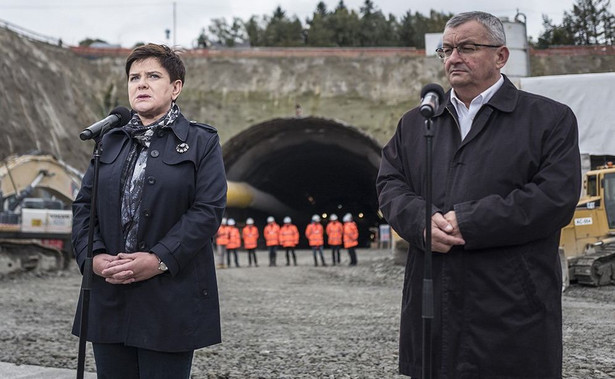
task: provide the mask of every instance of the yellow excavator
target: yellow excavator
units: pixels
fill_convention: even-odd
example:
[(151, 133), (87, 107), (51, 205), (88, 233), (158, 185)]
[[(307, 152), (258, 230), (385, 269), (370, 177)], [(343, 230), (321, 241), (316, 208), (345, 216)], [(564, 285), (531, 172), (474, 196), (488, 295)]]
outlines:
[(72, 250), (70, 242), (72, 219), (71, 205), (80, 187), (82, 175), (77, 170), (47, 154), (34, 153), (17, 156), (10, 156), (0, 164), (0, 193), (2, 201), (0, 211), (0, 277), (15, 272), (33, 270), (47, 271), (65, 268), (72, 256)]
[(572, 282), (577, 282), (584, 285), (601, 286), (615, 283), (615, 167), (611, 161), (605, 165), (589, 171), (585, 175), (583, 182), (583, 195), (578, 204), (571, 222), (562, 229), (560, 241), (560, 252), (565, 288)]
[[(49, 154), (34, 153), (15, 156), (10, 156), (0, 163), (0, 196), (2, 200), (0, 210), (0, 277), (16, 272), (36, 270), (47, 271), (66, 268), (72, 258), (71, 235), (72, 218), (71, 205), (80, 188), (83, 174)], [(294, 210), (283, 203), (273, 196), (257, 189), (247, 183), (228, 181), (227, 207), (240, 208), (252, 208), (267, 212), (292, 215)]]

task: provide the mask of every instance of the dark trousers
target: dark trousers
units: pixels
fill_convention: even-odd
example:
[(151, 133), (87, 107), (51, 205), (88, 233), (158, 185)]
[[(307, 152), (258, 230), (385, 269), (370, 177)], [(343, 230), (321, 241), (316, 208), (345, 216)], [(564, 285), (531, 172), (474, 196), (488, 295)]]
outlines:
[(350, 265), (354, 266), (355, 265), (357, 264), (357, 259), (355, 249), (354, 247), (350, 247), (349, 249), (348, 247), (348, 252), (350, 259)]
[(312, 246), (313, 253), (314, 259), (314, 265), (318, 267), (317, 254), (321, 255), (320, 256), (321, 262), (322, 262), (322, 266), (326, 266), (323, 253), (323, 246), (321, 245), (319, 246)]
[(277, 250), (277, 246), (273, 245), (275, 246), (269, 246), (269, 266), (276, 266)]
[(331, 264), (335, 265), (336, 263), (339, 264), (340, 264), (340, 250), (341, 246), (339, 245), (331, 245), (332, 261), (333, 263)]
[(290, 254), (292, 254), (293, 262), (296, 267), (297, 264), (295, 251), (293, 247), (286, 247), (286, 265), (290, 265)]
[(255, 249), (248, 249), (247, 252), (248, 252), (249, 266), (253, 265), (252, 264), (253, 261), (256, 267), (257, 265), (258, 267), (257, 258), (255, 253)]
[(92, 343), (96, 365), (97, 375), (97, 379), (166, 379), (170, 378), (185, 379), (189, 379), (190, 375), (193, 356), (193, 351), (175, 353), (161, 352), (126, 346), (122, 344), (108, 344)]
[(231, 268), (231, 254), (235, 255), (234, 256), (234, 260), (236, 267), (240, 267), (239, 266), (237, 251), (236, 249), (227, 249), (227, 267)]

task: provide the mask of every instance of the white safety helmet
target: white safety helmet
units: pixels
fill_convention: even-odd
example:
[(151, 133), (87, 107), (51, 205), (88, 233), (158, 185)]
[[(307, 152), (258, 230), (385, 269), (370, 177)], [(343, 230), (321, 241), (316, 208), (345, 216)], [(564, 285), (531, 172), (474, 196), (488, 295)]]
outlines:
[(314, 222), (320, 222), (320, 216), (319, 216), (315, 214), (315, 215), (312, 216), (311, 220)]
[(286, 216), (285, 218), (284, 216), (283, 222), (286, 224), (292, 223), (290, 222), (292, 221), (290, 217)]
[(223, 225), (227, 225), (227, 218), (222, 218), (221, 223)]
[(330, 219), (331, 221), (335, 221), (339, 219), (338, 218), (336, 214), (331, 214)]
[(346, 213), (343, 218), (343, 221), (346, 222), (352, 221), (352, 215), (350, 213)]
[(254, 224), (254, 220), (251, 218), (247, 218), (246, 220), (246, 224), (248, 225), (252, 225)]
[(267, 223), (271, 223), (275, 221), (274, 217), (273, 216), (269, 216), (267, 219)]
[(235, 224), (235, 220), (233, 218), (229, 218), (227, 222), (229, 226), (234, 226)]

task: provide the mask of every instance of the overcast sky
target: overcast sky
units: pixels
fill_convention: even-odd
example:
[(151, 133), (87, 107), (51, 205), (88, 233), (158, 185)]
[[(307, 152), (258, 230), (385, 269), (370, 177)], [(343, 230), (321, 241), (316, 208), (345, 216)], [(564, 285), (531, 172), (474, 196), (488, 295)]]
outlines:
[[(209, 25), (211, 19), (224, 18), (230, 22), (234, 16), (246, 20), (253, 15), (271, 15), (278, 4), (290, 16), (296, 15), (302, 22), (314, 12), (319, 0), (125, 0), (0, 0), (0, 26), (7, 22), (42, 35), (61, 39), (65, 44), (74, 45), (86, 38), (97, 38), (126, 47), (132, 47), (136, 42), (175, 43), (184, 47), (192, 47), (201, 30)], [(408, 10), (428, 15), (431, 8), (441, 12), (457, 13), (472, 10), (481, 10), (512, 20), (518, 11), (526, 16), (528, 35), (536, 38), (542, 30), (542, 14), (546, 15), (559, 24), (565, 11), (571, 12), (575, 0), (520, 0), (514, 1), (474, 0), (407, 1), (399, 0), (372, 0), (376, 7), (386, 15), (393, 13), (399, 20)], [(358, 12), (365, 0), (345, 0), (346, 7)], [(326, 0), (327, 9), (333, 10), (340, 0)], [(615, 0), (611, 5), (611, 12), (615, 14)], [(172, 32), (168, 40), (165, 32), (168, 28)]]

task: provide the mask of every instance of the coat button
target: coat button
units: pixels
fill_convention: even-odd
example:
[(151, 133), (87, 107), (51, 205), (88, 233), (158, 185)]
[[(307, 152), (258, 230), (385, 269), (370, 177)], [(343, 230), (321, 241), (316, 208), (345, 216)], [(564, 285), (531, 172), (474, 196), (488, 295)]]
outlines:
[(208, 296), (208, 292), (206, 289), (202, 291), (202, 293), (204, 296)]
[(140, 250), (144, 250), (146, 247), (146, 245), (144, 241), (140, 241), (142, 242), (139, 242), (138, 246)]
[(150, 217), (151, 215), (151, 214), (150, 210), (145, 210), (144, 209), (143, 214), (146, 217)]
[(153, 150), (150, 152), (150, 156), (154, 158), (157, 158), (160, 154), (158, 150)]
[(161, 138), (165, 136), (165, 132), (161, 130), (160, 129), (157, 133), (157, 136)]
[(156, 180), (156, 178), (152, 176), (149, 176), (147, 179), (148, 184), (152, 184), (151, 185), (155, 184)]

